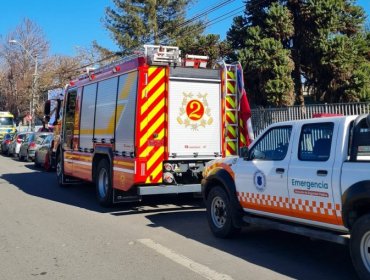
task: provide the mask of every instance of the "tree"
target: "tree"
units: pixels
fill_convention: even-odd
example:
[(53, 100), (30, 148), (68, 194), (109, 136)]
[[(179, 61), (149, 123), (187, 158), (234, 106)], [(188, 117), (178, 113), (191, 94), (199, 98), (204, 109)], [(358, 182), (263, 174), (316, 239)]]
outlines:
[[(245, 12), (243, 16), (235, 18), (233, 24), (228, 33), (227, 38), (232, 46), (238, 47), (240, 51), (248, 59), (247, 63), (252, 64), (258, 57), (254, 49), (249, 47), (251, 28), (260, 27), (261, 40), (269, 36), (281, 42), (283, 48), (291, 59), (293, 70), (291, 74), (294, 84), (295, 99), (297, 104), (304, 105), (303, 92), (303, 83), (313, 91), (313, 100), (331, 102), (364, 100), (370, 86), (366, 77), (369, 60), (366, 56), (368, 52), (368, 31), (363, 30), (365, 17), (363, 9), (355, 4), (354, 0), (269, 0), (265, 1), (251, 0), (246, 3)], [(255, 67), (254, 71), (246, 69), (246, 83), (252, 95), (260, 97), (259, 91), (266, 86), (267, 80), (261, 79), (262, 72)], [(257, 104), (263, 104), (268, 100), (266, 95), (264, 100), (256, 100)], [(277, 6), (284, 7), (288, 12), (281, 13), (283, 10)], [(292, 25), (287, 21), (287, 17), (291, 18)], [(280, 33), (285, 36), (276, 37)], [(247, 56), (246, 52), (253, 52)], [(271, 62), (265, 61), (267, 65)]]
[(230, 55), (232, 51), (230, 46), (227, 41), (220, 41), (220, 36), (213, 34), (206, 35), (199, 35), (195, 37), (189, 37), (187, 41), (179, 42), (179, 46), (184, 54), (192, 54), (208, 56), (209, 57), (208, 64), (213, 67), (219, 59)]
[(110, 8), (106, 8), (105, 25), (107, 29), (111, 32), (113, 38), (117, 43), (125, 55), (133, 50), (143, 45), (152, 43), (157, 44), (161, 43), (182, 45), (189, 38), (195, 37), (203, 32), (203, 24), (199, 21), (193, 23), (185, 21), (186, 9), (191, 3), (191, 0), (114, 0), (115, 9)]
[[(291, 59), (291, 51), (283, 47), (288, 44), (293, 32), (292, 16), (288, 9), (274, 2), (269, 8), (264, 15), (264, 19), (259, 18), (259, 24), (264, 27), (257, 26), (250, 26), (245, 30), (246, 38), (242, 44), (244, 47), (239, 51), (237, 55), (244, 66), (245, 66), (248, 91), (251, 95), (253, 100), (259, 104), (279, 106), (284, 106), (293, 104), (294, 100), (292, 75), (293, 67), (293, 63)], [(229, 39), (231, 34), (229, 32)]]
[[(49, 46), (40, 27), (30, 20), (26, 18), (15, 29), (6, 36), (1, 46), (0, 55), (2, 59), (2, 65), (3, 73), (1, 83), (1, 94), (6, 102), (2, 104), (2, 109), (12, 111), (17, 117), (29, 112), (30, 107), (32, 87), (38, 85), (33, 85), (34, 79), (34, 70), (36, 59), (39, 63), (39, 69), (42, 70), (44, 60), (47, 54)], [(37, 110), (40, 93), (38, 90), (35, 95), (36, 102), (35, 106)], [(9, 40), (16, 40), (17, 44), (11, 44)]]

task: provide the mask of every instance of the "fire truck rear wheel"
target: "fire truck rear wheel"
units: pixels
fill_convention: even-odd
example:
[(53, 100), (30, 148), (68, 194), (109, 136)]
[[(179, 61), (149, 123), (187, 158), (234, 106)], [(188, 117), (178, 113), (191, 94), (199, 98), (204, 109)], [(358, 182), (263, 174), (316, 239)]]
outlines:
[(353, 227), (351, 232), (350, 247), (350, 251), (353, 264), (357, 272), (360, 279), (370, 279), (370, 214), (367, 214), (358, 219), (355, 223)]
[(63, 174), (64, 170), (63, 169), (63, 165), (61, 155), (60, 153), (57, 158), (56, 171), (58, 185), (61, 187), (65, 187), (67, 185), (64, 182), (63, 178)]
[(112, 180), (110, 174), (111, 174), (110, 169), (110, 165), (107, 159), (102, 159), (99, 163), (97, 169), (97, 175), (95, 184), (96, 186), (96, 190), (97, 198), (100, 204), (105, 207), (109, 207), (112, 206), (113, 202), (113, 195)]
[(210, 191), (207, 198), (207, 219), (212, 232), (216, 237), (225, 238), (231, 237), (240, 231), (240, 228), (235, 227), (233, 221), (231, 205), (229, 198), (226, 192), (223, 188), (219, 186), (214, 186)]

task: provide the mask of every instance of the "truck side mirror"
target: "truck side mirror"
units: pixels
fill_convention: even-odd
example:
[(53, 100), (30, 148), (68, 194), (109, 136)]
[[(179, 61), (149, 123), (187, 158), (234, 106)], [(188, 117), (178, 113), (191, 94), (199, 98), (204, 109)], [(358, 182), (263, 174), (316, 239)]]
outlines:
[(249, 155), (249, 150), (248, 146), (245, 146), (241, 148), (241, 156), (244, 160), (248, 159)]
[(44, 115), (48, 115), (46, 116), (50, 115), (50, 112), (51, 104), (50, 100), (47, 100), (44, 105)]

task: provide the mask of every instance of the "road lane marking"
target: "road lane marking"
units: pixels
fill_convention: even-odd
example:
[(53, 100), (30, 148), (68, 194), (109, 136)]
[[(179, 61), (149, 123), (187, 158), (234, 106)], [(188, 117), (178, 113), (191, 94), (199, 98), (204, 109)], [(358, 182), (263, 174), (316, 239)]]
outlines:
[(210, 280), (232, 280), (232, 277), (228, 276), (229, 275), (219, 273), (215, 271), (204, 265), (198, 263), (182, 255), (176, 253), (170, 249), (165, 247), (158, 243), (157, 243), (150, 239), (138, 239), (137, 241), (146, 246), (152, 249), (171, 260), (183, 266), (204, 277)]

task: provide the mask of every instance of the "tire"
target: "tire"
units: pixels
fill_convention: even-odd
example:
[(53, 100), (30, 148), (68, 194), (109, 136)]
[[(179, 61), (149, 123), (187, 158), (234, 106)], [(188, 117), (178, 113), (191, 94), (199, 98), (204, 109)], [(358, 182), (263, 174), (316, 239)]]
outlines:
[(111, 174), (110, 169), (110, 165), (107, 159), (102, 159), (99, 163), (97, 169), (97, 175), (95, 181), (96, 190), (96, 194), (99, 204), (104, 207), (111, 207), (113, 204), (113, 196), (112, 179), (110, 175)]
[(52, 171), (51, 170), (51, 167), (49, 155), (47, 154), (46, 154), (44, 163), (44, 167), (43, 165), (45, 171), (48, 172)]
[(214, 186), (210, 191), (207, 197), (206, 205), (207, 211), (207, 218), (210, 228), (212, 232), (216, 237), (225, 238), (231, 237), (235, 235), (242, 229), (234, 226), (232, 211), (230, 200), (226, 192), (223, 188), (219, 186)]
[(29, 154), (28, 149), (26, 155), (25, 160), (26, 162), (30, 162), (31, 160), (29, 156)]
[(35, 155), (34, 166), (38, 168), (39, 166), (40, 168), (40, 165), (37, 160), (37, 158)]
[(59, 154), (57, 158), (56, 170), (57, 182), (60, 187), (66, 187), (66, 184), (64, 182), (64, 171), (62, 159), (61, 154)]
[(353, 227), (351, 232), (350, 247), (350, 251), (353, 264), (356, 271), (360, 279), (370, 279), (370, 213), (359, 218), (355, 223)]

